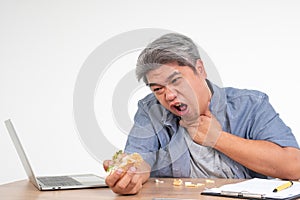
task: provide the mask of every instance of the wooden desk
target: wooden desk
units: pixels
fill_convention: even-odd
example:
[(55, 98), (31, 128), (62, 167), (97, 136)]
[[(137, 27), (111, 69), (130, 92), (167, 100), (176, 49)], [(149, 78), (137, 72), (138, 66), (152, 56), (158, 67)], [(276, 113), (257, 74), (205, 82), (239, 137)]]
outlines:
[(241, 181), (242, 180), (222, 179), (212, 179), (215, 183), (206, 183), (205, 179), (181, 179), (184, 181), (190, 181), (193, 183), (204, 183), (205, 186), (196, 187), (192, 188), (193, 187), (177, 186), (173, 186), (173, 177), (168, 179), (158, 179), (164, 181), (163, 183), (156, 183), (155, 179), (151, 179), (146, 183), (144, 184), (143, 188), (137, 195), (123, 196), (118, 195), (114, 193), (108, 188), (85, 189), (75, 190), (40, 191), (38, 190), (27, 180), (24, 180), (2, 185), (0, 187), (0, 199), (3, 200), (67, 200), (75, 200), (120, 200), (128, 199), (133, 200), (151, 200), (155, 197), (181, 198), (182, 199), (229, 199), (229, 198), (206, 196), (200, 195), (200, 192), (206, 187), (211, 188), (220, 186), (224, 184), (232, 183)]

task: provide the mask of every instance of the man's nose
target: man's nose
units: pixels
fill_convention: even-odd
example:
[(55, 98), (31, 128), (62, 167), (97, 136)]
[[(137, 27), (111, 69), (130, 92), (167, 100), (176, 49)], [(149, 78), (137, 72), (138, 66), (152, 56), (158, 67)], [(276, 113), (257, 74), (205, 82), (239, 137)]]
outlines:
[(171, 101), (175, 99), (177, 96), (176, 90), (175, 89), (170, 87), (166, 87), (166, 94), (165, 92), (166, 99), (167, 101)]

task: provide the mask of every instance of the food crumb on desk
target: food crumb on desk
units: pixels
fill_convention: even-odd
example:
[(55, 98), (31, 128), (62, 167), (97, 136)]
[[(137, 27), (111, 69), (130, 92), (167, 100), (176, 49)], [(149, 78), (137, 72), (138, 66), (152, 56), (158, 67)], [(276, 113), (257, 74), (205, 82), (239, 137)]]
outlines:
[(155, 183), (164, 183), (164, 181), (157, 179), (155, 179)]
[(201, 183), (197, 183), (195, 184), (191, 182), (185, 182), (185, 186), (188, 187), (200, 187), (204, 185), (206, 184)]
[(182, 185), (183, 181), (180, 179), (174, 179), (173, 184), (174, 186), (178, 186)]
[(196, 184), (194, 184), (191, 182), (185, 182), (185, 186), (188, 187), (196, 187)]
[(215, 181), (214, 180), (206, 179), (205, 182), (208, 183), (215, 183)]
[(179, 186), (184, 185), (186, 187), (194, 188), (203, 186), (206, 184), (202, 183), (195, 183), (188, 181), (184, 182), (180, 179), (174, 179), (173, 181), (173, 185), (175, 186)]

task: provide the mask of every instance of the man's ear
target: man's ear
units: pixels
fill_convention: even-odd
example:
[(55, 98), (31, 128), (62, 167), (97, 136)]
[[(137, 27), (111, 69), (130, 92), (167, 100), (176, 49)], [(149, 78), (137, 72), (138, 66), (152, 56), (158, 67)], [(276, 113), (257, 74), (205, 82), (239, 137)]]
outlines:
[(199, 74), (205, 78), (207, 77), (207, 75), (203, 64), (202, 60), (198, 59), (196, 62), (196, 69)]

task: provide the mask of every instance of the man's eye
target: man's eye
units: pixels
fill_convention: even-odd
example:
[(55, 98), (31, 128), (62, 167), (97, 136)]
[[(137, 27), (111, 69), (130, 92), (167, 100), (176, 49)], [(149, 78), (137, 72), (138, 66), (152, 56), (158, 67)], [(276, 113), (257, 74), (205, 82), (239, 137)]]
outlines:
[(178, 83), (178, 82), (181, 77), (177, 77), (171, 80), (172, 85), (173, 84)]
[(155, 94), (159, 95), (164, 93), (164, 87), (155, 87), (157, 88), (153, 88), (152, 90)]
[(157, 92), (162, 89), (161, 87), (159, 88), (154, 88), (153, 91), (156, 92)]

